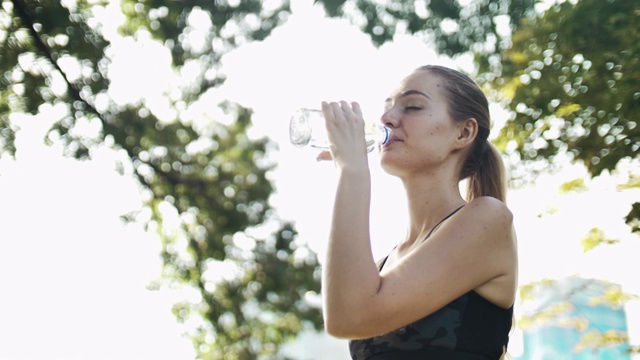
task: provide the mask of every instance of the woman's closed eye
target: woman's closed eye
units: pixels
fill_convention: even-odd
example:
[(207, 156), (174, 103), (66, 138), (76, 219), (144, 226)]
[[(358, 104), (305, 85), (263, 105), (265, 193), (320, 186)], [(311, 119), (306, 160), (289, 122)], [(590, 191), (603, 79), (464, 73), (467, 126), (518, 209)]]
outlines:
[(419, 111), (423, 109), (424, 108), (423, 106), (413, 105), (400, 105), (402, 104), (392, 105), (390, 101), (386, 101), (383, 110), (384, 113), (388, 112), (392, 110), (396, 106), (400, 109), (405, 112)]

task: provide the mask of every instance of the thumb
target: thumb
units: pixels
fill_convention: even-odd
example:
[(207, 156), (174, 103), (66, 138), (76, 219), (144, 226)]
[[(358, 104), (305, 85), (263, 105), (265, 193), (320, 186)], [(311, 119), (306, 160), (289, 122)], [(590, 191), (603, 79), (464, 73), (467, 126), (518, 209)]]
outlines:
[(322, 151), (321, 154), (320, 152), (316, 158), (317, 161), (324, 161), (333, 160), (332, 156), (330, 151)]

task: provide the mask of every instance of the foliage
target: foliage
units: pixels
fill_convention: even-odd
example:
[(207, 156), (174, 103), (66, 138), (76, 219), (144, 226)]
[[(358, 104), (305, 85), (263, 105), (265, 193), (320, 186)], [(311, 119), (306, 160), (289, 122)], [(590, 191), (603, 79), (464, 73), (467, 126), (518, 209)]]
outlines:
[[(636, 159), (640, 145), (640, 128), (635, 117), (640, 107), (640, 90), (636, 81), (640, 76), (640, 32), (640, 6), (637, 2), (620, 0), (588, 0), (558, 2), (545, 12), (536, 12), (537, 0), (494, 1), (482, 0), (460, 2), (455, 0), (406, 2), (366, 0), (316, 0), (322, 3), (330, 16), (343, 16), (349, 18), (371, 37), (373, 42), (378, 45), (391, 40), (398, 33), (418, 34), (433, 42), (439, 53), (452, 56), (468, 53), (474, 54), (479, 73), (477, 77), (494, 99), (507, 105), (512, 114), (495, 143), (510, 157), (515, 182), (530, 178), (530, 173), (544, 171), (552, 167), (557, 156), (568, 152), (574, 160), (584, 162), (593, 177), (613, 169), (622, 159)], [(635, 232), (640, 230), (640, 206), (635, 205), (626, 220)], [(508, 23), (508, 29), (500, 29), (500, 23)]]
[(515, 116), (501, 131), (506, 141), (515, 142), (519, 155), (525, 160), (549, 158), (564, 150), (571, 152), (576, 159), (583, 161), (592, 175), (596, 176), (605, 170), (613, 170), (619, 161), (627, 157), (635, 158), (640, 144), (640, 131), (634, 115), (640, 107), (640, 91), (636, 80), (640, 74), (640, 59), (636, 56), (640, 50), (639, 36), (635, 30), (640, 24), (639, 5), (633, 2), (581, 0), (575, 5), (565, 2), (555, 6), (539, 17), (527, 19), (513, 35), (513, 46), (506, 52), (499, 85), (503, 93), (509, 100)]
[[(539, 16), (525, 19), (514, 33), (512, 47), (505, 52), (502, 66), (486, 72), (482, 75), (493, 87), (498, 88), (512, 111), (513, 116), (502, 129), (499, 141), (502, 148), (512, 152), (523, 163), (545, 160), (552, 161), (557, 154), (568, 152), (574, 160), (583, 162), (592, 176), (614, 170), (621, 160), (637, 159), (640, 146), (640, 130), (636, 115), (640, 109), (640, 89), (636, 80), (640, 77), (640, 35), (636, 30), (640, 25), (640, 6), (637, 2), (582, 0), (575, 4), (564, 2), (554, 6)], [(634, 231), (638, 231), (637, 223), (640, 218), (637, 203), (625, 219)]]
[(589, 251), (600, 245), (605, 244), (610, 244), (608, 245), (619, 243), (619, 240), (615, 239), (610, 239), (606, 237), (604, 232), (600, 229), (596, 228), (592, 228), (589, 232), (586, 237), (581, 240), (581, 244), (584, 252)]
[(623, 190), (627, 189), (640, 188), (640, 174), (631, 174), (631, 175), (627, 182), (618, 186), (618, 190)]
[(632, 204), (632, 208), (625, 218), (625, 222), (631, 227), (632, 232), (636, 233), (640, 233), (640, 202), (635, 202), (637, 203)]
[(590, 349), (598, 349), (610, 346), (614, 347), (628, 342), (628, 335), (625, 331), (611, 330), (604, 331), (594, 330), (586, 333), (581, 337), (579, 342), (574, 347), (573, 351), (577, 353)]
[[(530, 15), (534, 8), (535, 0), (520, 0), (502, 1), (476, 0), (462, 3), (456, 0), (428, 1), (327, 0), (316, 0), (317, 3), (322, 3), (329, 16), (339, 16), (348, 18), (370, 36), (374, 44), (379, 45), (392, 40), (394, 36), (405, 32), (422, 35), (429, 41), (433, 41), (437, 50), (444, 55), (455, 56), (469, 51), (487, 56), (483, 60), (488, 61), (489, 56), (499, 54), (510, 46), (510, 33), (522, 19)], [(509, 25), (506, 31), (498, 28), (500, 19), (507, 20)]]
[[(78, 3), (73, 16), (68, 9), (59, 5), (57, 1), (15, 1), (2, 1), (3, 10), (0, 10), (2, 38), (0, 44), (0, 65), (3, 75), (0, 80), (2, 94), (0, 98), (0, 144), (3, 150), (11, 154), (16, 150), (13, 143), (15, 126), (11, 123), (11, 113), (18, 112), (38, 113), (40, 104), (55, 104), (60, 102), (68, 104), (69, 116), (58, 123), (62, 138), (78, 157), (86, 156), (88, 141), (73, 138), (69, 130), (71, 123), (75, 122), (74, 114), (79, 118), (84, 118), (86, 112), (93, 110), (93, 106), (83, 100), (83, 96), (92, 95), (105, 90), (107, 83), (104, 76), (105, 63), (101, 56), (105, 50), (107, 43), (100, 35), (93, 31), (84, 20), (88, 15), (88, 9), (85, 2)], [(74, 79), (67, 78), (67, 72), (63, 71), (62, 65), (74, 60), (77, 62), (81, 75)], [(61, 90), (54, 85), (59, 82), (62, 77), (68, 82), (75, 82), (66, 90)]]
[(588, 189), (583, 178), (578, 178), (561, 184), (560, 189), (560, 193), (576, 192), (580, 192), (585, 191)]
[[(640, 88), (637, 81), (640, 76), (640, 34), (636, 31), (640, 25), (640, 5), (636, 2), (609, 0), (581, 0), (577, 2), (563, 2), (552, 7), (544, 13), (523, 20), (512, 36), (512, 47), (505, 51), (500, 66), (481, 67), (480, 80), (501, 92), (497, 100), (505, 101), (512, 112), (512, 117), (503, 128), (498, 141), (502, 149), (510, 152), (509, 156), (525, 164), (535, 162), (552, 164), (556, 155), (568, 152), (574, 160), (584, 163), (592, 176), (597, 176), (606, 171), (613, 171), (621, 161), (638, 161), (638, 150), (640, 146), (640, 132), (637, 121), (637, 114), (640, 109)], [(626, 334), (593, 332), (584, 335), (578, 347), (582, 349), (614, 345), (626, 342)], [(602, 230), (595, 228), (581, 241), (585, 252), (601, 244), (613, 244), (619, 241), (607, 238)], [(640, 232), (640, 203), (635, 202), (625, 220), (633, 232)], [(621, 190), (635, 187), (635, 175), (631, 173), (631, 179)], [(630, 295), (610, 295), (621, 303), (630, 299)], [(579, 181), (566, 184), (565, 190), (580, 188)]]
[[(90, 157), (92, 147), (108, 145), (127, 154), (130, 162), (121, 167), (139, 180), (152, 214), (149, 226), (158, 230), (164, 245), (163, 256), (167, 278), (195, 287), (202, 301), (178, 304), (174, 310), (180, 320), (195, 316), (205, 321), (193, 338), (202, 358), (250, 358), (273, 355), (278, 344), (297, 333), (305, 318), (318, 327), (321, 315), (303, 302), (306, 292), (318, 292), (317, 261), (304, 245), (296, 243), (293, 225), (278, 222), (268, 201), (272, 188), (267, 176), (272, 166), (266, 160), (269, 142), (249, 140), (245, 135), (250, 123), (251, 112), (232, 104), (215, 105), (237, 120), (228, 126), (209, 117), (195, 121), (186, 111), (208, 91), (220, 85), (225, 77), (219, 61), (226, 52), (249, 41), (263, 39), (289, 16), (289, 1), (264, 4), (260, 1), (210, 1), (122, 0), (122, 13), (126, 16), (121, 35), (135, 40), (149, 35), (170, 51), (174, 73), (196, 68), (197, 75), (165, 97), (174, 115), (159, 114), (143, 99), (134, 104), (115, 104), (109, 93), (110, 42), (103, 37), (97, 13), (109, 1), (0, 0), (0, 147), (5, 155), (15, 152), (13, 114), (23, 112), (34, 114), (52, 107), (66, 107), (66, 115), (57, 120), (47, 140), (65, 143), (68, 154), (80, 158)], [(379, 45), (402, 33), (419, 34), (445, 55), (475, 54), (479, 81), (513, 111), (503, 130), (497, 144), (520, 164), (539, 163), (551, 164), (557, 155), (567, 151), (575, 160), (584, 162), (593, 177), (612, 169), (623, 159), (638, 159), (640, 132), (635, 115), (640, 105), (639, 3), (622, 0), (586, 0), (559, 3), (543, 14), (535, 14), (536, 0), (455, 0), (406, 2), (371, 0), (317, 0), (331, 16), (348, 17)], [(640, 203), (635, 203), (625, 219), (633, 231), (640, 232)], [(100, 123), (101, 133), (89, 136), (81, 131), (79, 124)], [(231, 266), (233, 276), (220, 278), (219, 267)], [(170, 227), (171, 217), (179, 218), (178, 230)], [(569, 191), (582, 188), (578, 182), (567, 184)], [(276, 231), (266, 225), (276, 222)]]
[[(636, 233), (640, 233), (640, 203), (634, 203), (630, 212), (625, 216), (625, 220), (626, 224), (630, 226), (632, 232)], [(629, 179), (626, 183), (618, 185), (618, 190), (622, 191), (622, 190), (638, 188), (640, 187), (640, 175), (635, 174), (631, 174)]]
[[(0, 147), (5, 156), (15, 152), (13, 114), (41, 112), (60, 107), (67, 109), (50, 130), (48, 141), (62, 141), (69, 155), (88, 159), (97, 146), (108, 146), (127, 155), (128, 161), (121, 164), (121, 171), (138, 180), (149, 211), (148, 228), (157, 230), (163, 243), (164, 274), (167, 281), (192, 287), (197, 293), (197, 301), (177, 304), (174, 311), (179, 320), (200, 319), (200, 325), (192, 338), (200, 357), (208, 359), (248, 359), (274, 356), (280, 344), (292, 338), (305, 326), (318, 327), (321, 319), (319, 310), (308, 305), (304, 297), (319, 292), (318, 262), (314, 254), (297, 240), (292, 224), (280, 222), (270, 206), (269, 197), (273, 190), (267, 175), (273, 167), (266, 158), (271, 145), (266, 139), (252, 140), (245, 135), (251, 124), (251, 112), (233, 104), (212, 104), (210, 108), (235, 119), (228, 124), (213, 118), (210, 113), (194, 119), (188, 111), (208, 90), (220, 85), (225, 78), (218, 62), (223, 54), (247, 41), (263, 39), (276, 26), (285, 21), (289, 11), (288, 1), (266, 8), (257, 0), (236, 2), (212, 1), (122, 1), (122, 11), (126, 18), (121, 33), (134, 41), (149, 35), (168, 49), (172, 56), (172, 68), (177, 75), (186, 68), (199, 70), (197, 75), (164, 97), (171, 110), (160, 114), (142, 98), (134, 104), (119, 104), (111, 99), (109, 72), (111, 45), (102, 32), (103, 24), (97, 16), (109, 1), (3, 0), (0, 11)], [(99, 124), (100, 131), (92, 136), (82, 130), (83, 124)], [(142, 217), (132, 214), (127, 218), (135, 220)]]

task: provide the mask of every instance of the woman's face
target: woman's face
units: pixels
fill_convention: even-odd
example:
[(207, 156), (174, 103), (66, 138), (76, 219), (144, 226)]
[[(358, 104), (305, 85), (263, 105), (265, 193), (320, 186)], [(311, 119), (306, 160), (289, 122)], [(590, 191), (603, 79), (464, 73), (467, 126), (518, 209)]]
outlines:
[(417, 70), (405, 78), (385, 102), (385, 111), (381, 118), (381, 122), (392, 130), (391, 140), (381, 148), (381, 166), (390, 174), (401, 176), (424, 171), (436, 171), (452, 151), (454, 142), (457, 137), (457, 130), (454, 122), (449, 115), (443, 80), (429, 71)]

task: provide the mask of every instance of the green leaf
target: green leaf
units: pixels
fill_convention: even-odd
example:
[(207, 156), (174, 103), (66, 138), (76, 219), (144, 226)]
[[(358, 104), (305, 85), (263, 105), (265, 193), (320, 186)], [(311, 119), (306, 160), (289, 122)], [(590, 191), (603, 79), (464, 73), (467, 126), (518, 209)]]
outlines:
[(619, 240), (613, 239), (608, 239), (605, 234), (601, 229), (596, 228), (592, 228), (586, 237), (582, 239), (581, 244), (583, 247), (583, 251), (587, 252), (601, 245), (606, 244), (610, 245), (615, 244), (619, 242)]
[(577, 192), (582, 192), (588, 190), (588, 188), (585, 184), (585, 182), (583, 178), (579, 178), (563, 183), (560, 187), (560, 193)]

